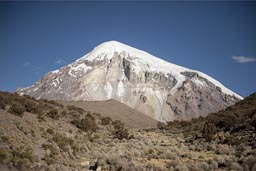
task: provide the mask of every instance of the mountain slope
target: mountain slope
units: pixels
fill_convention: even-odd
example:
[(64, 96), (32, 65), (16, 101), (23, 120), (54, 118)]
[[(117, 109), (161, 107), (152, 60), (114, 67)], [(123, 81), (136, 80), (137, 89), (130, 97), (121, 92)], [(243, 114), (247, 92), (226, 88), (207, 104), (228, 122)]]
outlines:
[(59, 103), (66, 105), (72, 105), (83, 109), (92, 113), (99, 113), (103, 116), (105, 117), (109, 117), (113, 120), (119, 120), (123, 122), (127, 127), (132, 128), (145, 128), (156, 127), (157, 123), (157, 121), (133, 109), (126, 105), (114, 100), (108, 100), (106, 101), (59, 101)]
[(44, 98), (57, 100), (80, 101), (84, 100), (97, 101), (112, 99), (119, 101), (157, 120), (164, 122), (179, 119), (189, 119), (200, 116), (223, 109), (242, 99), (242, 97), (233, 92), (211, 77), (201, 72), (189, 69), (167, 62), (145, 52), (121, 43), (114, 41), (110, 41), (97, 46), (94, 50), (72, 63), (57, 70), (48, 73), (36, 83), (30, 87), (16, 90), (20, 94), (27, 94), (39, 99)]

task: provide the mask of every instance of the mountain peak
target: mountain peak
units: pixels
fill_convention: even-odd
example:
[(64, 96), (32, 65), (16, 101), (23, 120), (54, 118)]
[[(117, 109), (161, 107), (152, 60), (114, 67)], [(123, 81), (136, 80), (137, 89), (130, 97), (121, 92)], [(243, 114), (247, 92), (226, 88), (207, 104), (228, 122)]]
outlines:
[[(199, 71), (186, 68), (163, 60), (144, 51), (130, 46), (120, 42), (113, 40), (105, 42), (104, 42), (94, 48), (92, 51), (76, 61), (84, 60), (91, 61), (95, 60), (100, 61), (106, 59), (110, 60), (109, 61), (113, 58), (115, 53), (123, 53), (124, 58), (125, 57), (129, 57), (132, 62), (134, 62), (137, 67), (133, 68), (137, 71), (143, 66), (143, 70), (151, 72), (159, 72), (167, 74), (167, 73), (171, 73), (177, 80), (176, 88), (180, 87), (181, 85), (185, 80), (186, 79), (182, 72), (191, 72), (196, 73), (200, 76), (205, 78), (212, 83), (217, 86), (221, 88), (224, 93), (232, 96), (233, 95), (240, 99), (244, 99), (241, 96), (235, 93), (227, 88), (218, 81), (211, 77)], [(142, 64), (141, 67), (137, 65)]]
[(21, 94), (28, 94), (38, 98), (43, 98), (74, 101), (79, 100), (103, 100), (114, 99), (130, 106), (160, 121), (169, 121), (175, 119), (186, 119), (217, 111), (233, 104), (243, 98), (227, 88), (219, 82), (211, 77), (201, 72), (187, 68), (165, 61), (146, 52), (116, 41), (109, 41), (101, 44), (81, 58), (72, 63), (46, 75), (33, 86), (23, 89), (17, 90)]
[(148, 59), (151, 58), (157, 58), (142, 50), (140, 50), (125, 44), (114, 40), (112, 40), (110, 41), (104, 42), (97, 46), (89, 53), (77, 60), (85, 60), (92, 61), (96, 59), (97, 60), (101, 60), (105, 58), (106, 56), (109, 60), (110, 59), (113, 57), (114, 53), (121, 53), (123, 52), (130, 55), (131, 56), (139, 58), (141, 57), (145, 57), (145, 55)]
[(97, 47), (102, 46), (100, 47), (104, 46), (107, 47), (120, 46), (118, 47), (123, 46), (129, 46), (125, 44), (115, 40), (112, 40), (104, 42), (97, 46)]

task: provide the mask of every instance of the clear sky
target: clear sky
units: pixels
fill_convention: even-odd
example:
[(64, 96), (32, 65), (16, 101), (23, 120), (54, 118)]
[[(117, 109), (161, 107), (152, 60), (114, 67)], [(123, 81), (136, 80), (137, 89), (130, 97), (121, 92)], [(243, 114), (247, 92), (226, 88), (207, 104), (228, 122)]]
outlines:
[(115, 40), (148, 52), (167, 61), (186, 67), (201, 71), (213, 77), (235, 92), (243, 96), (247, 96), (256, 91), (256, 2), (147, 2), (140, 2), (0, 2), (0, 91), (14, 91), (18, 87), (30, 86), (48, 72), (59, 68), (74, 61), (90, 51), (96, 46), (105, 41)]

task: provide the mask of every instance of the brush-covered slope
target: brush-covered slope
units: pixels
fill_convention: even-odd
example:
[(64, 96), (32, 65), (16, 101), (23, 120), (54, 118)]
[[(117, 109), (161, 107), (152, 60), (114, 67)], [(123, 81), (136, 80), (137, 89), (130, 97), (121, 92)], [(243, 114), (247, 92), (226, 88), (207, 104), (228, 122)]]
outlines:
[(180, 119), (188, 120), (195, 117), (204, 116), (209, 113), (218, 111), (227, 107), (242, 99), (242, 97), (233, 92), (211, 77), (203, 73), (170, 63), (143, 51), (115, 41), (110, 41), (101, 44), (93, 50), (81, 58), (72, 63), (57, 70), (48, 73), (40, 80), (30, 87), (16, 90), (20, 94), (27, 94), (38, 99), (43, 98), (58, 100), (75, 101), (98, 101), (114, 99), (127, 105), (155, 119), (163, 122)]
[(170, 130), (173, 129), (178, 129), (183, 130), (184, 134), (193, 138), (194, 139), (198, 139), (202, 138), (206, 141), (216, 141), (220, 143), (228, 144), (233, 145), (248, 145), (255, 149), (256, 147), (256, 92), (243, 100), (238, 102), (234, 105), (227, 108), (216, 113), (209, 114), (207, 117), (203, 118), (201, 117), (196, 119), (192, 119), (192, 121), (183, 121), (169, 122), (167, 125), (162, 127)]
[[(250, 171), (255, 170), (256, 166), (255, 132), (255, 96), (251, 99), (245, 99), (246, 103), (242, 101), (234, 107), (229, 108), (232, 113), (237, 111), (237, 119), (240, 121), (235, 121), (233, 127), (219, 127), (228, 117), (225, 112), (221, 114), (227, 117), (218, 116), (214, 119), (195, 119), (190, 122), (177, 122), (170, 124), (164, 129), (128, 129), (119, 121), (113, 121), (108, 117), (104, 117), (99, 114), (88, 112), (80, 108), (69, 105), (65, 106), (54, 101), (44, 100), (36, 100), (28, 96), (20, 96), (16, 94), (0, 92), (0, 171), (10, 171), (59, 170), (64, 171), (77, 170), (82, 171), (97, 170), (108, 171), (119, 170), (124, 171), (131, 170), (135, 171), (148, 170), (157, 170), (161, 171), (172, 170), (194, 170), (198, 171), (211, 170), (225, 171), (228, 170), (239, 170)], [(200, 127), (210, 121), (213, 125), (205, 127), (202, 132)], [(219, 117), (221, 120), (215, 120)], [(214, 136), (205, 136), (209, 134)]]

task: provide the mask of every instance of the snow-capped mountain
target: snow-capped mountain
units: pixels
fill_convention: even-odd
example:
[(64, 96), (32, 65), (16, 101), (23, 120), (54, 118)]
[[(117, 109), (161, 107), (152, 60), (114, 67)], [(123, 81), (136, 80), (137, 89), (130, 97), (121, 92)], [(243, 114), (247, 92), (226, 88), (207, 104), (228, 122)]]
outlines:
[(201, 72), (193, 70), (167, 62), (148, 53), (115, 41), (110, 41), (101, 44), (89, 53), (74, 62), (55, 71), (49, 72), (40, 80), (30, 87), (16, 90), (20, 94), (27, 94), (39, 98), (43, 98), (59, 100), (78, 101), (84, 100), (95, 101), (114, 99), (126, 104), (160, 121), (168, 121), (178, 119), (189, 119), (215, 112), (233, 104), (243, 98), (233, 92), (211, 77)]

